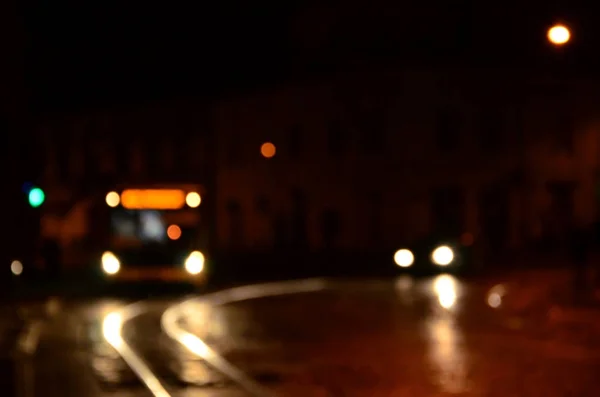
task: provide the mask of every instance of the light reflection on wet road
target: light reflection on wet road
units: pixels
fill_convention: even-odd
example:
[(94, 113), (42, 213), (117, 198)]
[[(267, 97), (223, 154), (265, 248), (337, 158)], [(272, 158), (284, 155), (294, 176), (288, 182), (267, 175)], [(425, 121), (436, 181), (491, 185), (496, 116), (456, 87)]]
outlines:
[(273, 388), (283, 394), (300, 395), (294, 388), (311, 388), (327, 395), (424, 395), (522, 396), (543, 395), (596, 395), (600, 390), (594, 379), (600, 368), (600, 357), (596, 354), (582, 355), (577, 336), (564, 345), (559, 345), (543, 326), (527, 319), (513, 319), (501, 309), (502, 294), (498, 293), (490, 308), (488, 289), (463, 283), (448, 276), (441, 276), (433, 280), (414, 282), (410, 279), (401, 279), (394, 283), (359, 283), (342, 285), (338, 291), (317, 293), (306, 296), (291, 296), (244, 302), (214, 309), (188, 322), (188, 327), (213, 346), (235, 365), (257, 376), (271, 374)]
[[(600, 371), (600, 354), (586, 349), (590, 342), (576, 337), (558, 344), (551, 331), (529, 318), (515, 319), (504, 312), (502, 302), (505, 292), (499, 286), (488, 294), (488, 289), (459, 281), (449, 276), (441, 276), (434, 279), (416, 281), (406, 277), (392, 281), (374, 281), (335, 283), (334, 289), (308, 294), (259, 299), (215, 307), (199, 303), (190, 305), (181, 324), (185, 329), (201, 338), (228, 361), (279, 395), (302, 396), (451, 396), (595, 396), (600, 392), (595, 380)], [(105, 302), (91, 305), (79, 303), (65, 308), (63, 316), (46, 333), (47, 352), (41, 349), (49, 361), (61, 349), (66, 375), (80, 378), (85, 370), (94, 375), (87, 383), (80, 381), (68, 387), (77, 389), (71, 393), (61, 390), (60, 396), (149, 396), (134, 375), (101, 336), (101, 318), (123, 302)], [(146, 305), (146, 312), (125, 325), (122, 336), (148, 364), (172, 396), (190, 397), (207, 396), (223, 397), (248, 395), (160, 331), (161, 312), (173, 301), (153, 301)], [(40, 362), (42, 370), (49, 363)]]

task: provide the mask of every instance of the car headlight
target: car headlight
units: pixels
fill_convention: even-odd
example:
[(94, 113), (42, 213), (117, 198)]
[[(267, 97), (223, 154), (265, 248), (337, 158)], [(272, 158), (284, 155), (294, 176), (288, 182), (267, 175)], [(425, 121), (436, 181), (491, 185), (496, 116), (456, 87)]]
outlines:
[(414, 256), (412, 252), (410, 250), (406, 249), (399, 249), (394, 255), (394, 260), (396, 264), (400, 267), (406, 268), (411, 266), (414, 262)]
[(205, 256), (199, 251), (193, 251), (187, 258), (185, 262), (185, 268), (187, 272), (193, 275), (196, 275), (202, 272), (204, 268)]
[(111, 252), (108, 251), (103, 253), (101, 260), (104, 272), (110, 275), (113, 275), (119, 272), (120, 268), (120, 262), (116, 256)]
[(445, 266), (449, 265), (453, 262), (454, 258), (454, 252), (449, 246), (443, 245), (434, 249), (431, 255), (431, 260), (432, 258), (433, 263), (439, 266)]

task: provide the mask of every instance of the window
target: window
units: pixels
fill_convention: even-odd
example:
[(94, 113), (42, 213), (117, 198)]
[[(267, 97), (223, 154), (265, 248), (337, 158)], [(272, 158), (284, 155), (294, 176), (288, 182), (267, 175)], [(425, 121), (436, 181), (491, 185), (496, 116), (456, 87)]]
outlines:
[(436, 85), (437, 90), (442, 98), (451, 98), (457, 94), (457, 90), (456, 86), (453, 81), (451, 81), (449, 77), (444, 77), (437, 80)]
[(177, 156), (175, 143), (174, 140), (175, 139), (172, 135), (171, 137), (163, 139), (160, 143), (160, 153), (162, 168), (166, 173), (171, 173), (175, 169), (178, 158)]
[(366, 153), (376, 153), (380, 152), (384, 149), (386, 138), (386, 123), (383, 112), (375, 111), (359, 116), (357, 128), (358, 127), (361, 137), (361, 146)]
[(572, 153), (574, 149), (574, 120), (571, 112), (567, 111), (560, 111), (556, 116), (556, 122), (555, 126), (556, 130), (556, 144), (558, 149), (563, 152)]
[(227, 210), (230, 214), (239, 212), (240, 210), (240, 206), (238, 201), (233, 199), (229, 199), (227, 202)]
[(270, 211), (270, 205), (269, 201), (266, 197), (261, 195), (261, 196), (257, 197), (256, 202), (256, 210), (259, 214), (264, 215), (268, 215)]
[(504, 119), (501, 113), (498, 109), (484, 109), (479, 111), (477, 129), (480, 147), (484, 150), (489, 151), (498, 150), (503, 140), (502, 141), (504, 130)]
[(74, 180), (79, 180), (84, 177), (88, 160), (85, 152), (86, 148), (81, 136), (74, 135), (70, 136), (69, 160), (70, 174)]
[(552, 200), (551, 205), (551, 210), (554, 216), (562, 220), (566, 226), (570, 225), (574, 216), (574, 206), (575, 208), (574, 199), (575, 183), (565, 182), (549, 182), (546, 189), (549, 191)]
[(525, 109), (522, 105), (516, 109), (515, 114), (514, 126), (516, 135), (516, 139), (518, 144), (521, 149), (525, 147), (526, 141), (525, 130), (526, 122), (525, 113)]
[[(448, 72), (439, 77), (435, 83), (435, 87), (437, 91), (438, 97), (442, 100), (449, 100), (451, 101), (469, 94), (469, 87), (468, 87), (461, 83), (461, 78), (453, 72)], [(452, 35), (453, 31), (449, 34)], [(466, 44), (465, 42), (460, 44)]]
[(291, 235), (290, 241), (293, 247), (297, 249), (304, 249), (308, 243), (307, 222), (308, 216), (307, 199), (305, 193), (299, 189), (293, 189), (291, 193), (292, 202), (292, 206), (290, 228)]
[(162, 156), (159, 140), (151, 137), (146, 138), (146, 160), (147, 170), (148, 174), (152, 177), (159, 176), (161, 175), (161, 154)]
[(227, 146), (226, 150), (227, 163), (231, 166), (240, 165), (242, 161), (241, 156), (242, 158), (242, 152), (241, 141), (240, 143), (241, 138), (239, 133), (234, 132), (228, 138)]
[(440, 150), (447, 151), (455, 150), (459, 145), (461, 124), (462, 122), (458, 113), (450, 109), (443, 109), (438, 111), (435, 134), (436, 132), (436, 145)]
[(464, 193), (462, 188), (454, 186), (435, 189), (432, 193), (431, 208), (432, 225), (435, 232), (446, 234), (453, 234), (462, 233), (464, 230), (465, 208)]
[(478, 217), (480, 229), (490, 251), (494, 253), (500, 253), (507, 246), (509, 237), (510, 227), (510, 191), (506, 186), (500, 185), (495, 185), (486, 187), (480, 191), (479, 200), (479, 213)]
[(288, 151), (289, 155), (293, 158), (297, 158), (300, 154), (302, 150), (302, 131), (300, 126), (296, 125), (290, 129), (288, 137)]
[(551, 181), (547, 183), (547, 189), (551, 197), (551, 205), (547, 214), (544, 229), (545, 238), (556, 247), (558, 246), (565, 235), (574, 223), (574, 207), (575, 209), (574, 195), (577, 184), (573, 182), (557, 181)]
[(240, 248), (243, 244), (243, 216), (242, 212), (241, 207), (238, 201), (231, 199), (227, 201), (226, 208), (228, 213), (229, 227), (229, 245), (233, 248)]
[(305, 192), (301, 189), (297, 188), (291, 190), (292, 205), (294, 210), (294, 212), (299, 211), (303, 212), (305, 209), (306, 205), (306, 201), (307, 201)]
[(375, 192), (370, 194), (368, 198), (368, 222), (369, 242), (373, 248), (380, 246), (382, 242), (382, 230), (383, 198), (380, 192)]
[(113, 154), (109, 148), (109, 143), (106, 135), (102, 135), (100, 139), (94, 143), (95, 147), (93, 149), (95, 157), (97, 164), (98, 171), (100, 175), (105, 176), (110, 175), (114, 170), (114, 163)]
[(323, 244), (326, 249), (333, 249), (338, 241), (341, 231), (341, 218), (339, 212), (333, 209), (326, 209), (321, 213), (321, 217), (320, 222)]
[(124, 135), (122, 136), (115, 136), (113, 142), (115, 143), (115, 147), (117, 170), (117, 174), (122, 174), (127, 175), (131, 170), (132, 145), (132, 141), (128, 135)]
[[(173, 166), (172, 170), (178, 175), (183, 178), (184, 177), (186, 178), (190, 176), (190, 172), (189, 149), (191, 146), (191, 140), (188, 135), (188, 137), (180, 136), (175, 136), (172, 142), (172, 152), (173, 160), (172, 162)], [(199, 156), (201, 155), (198, 151), (197, 154)]]
[(332, 155), (339, 155), (345, 150), (346, 137), (344, 136), (344, 132), (339, 122), (335, 121), (329, 123), (327, 133), (327, 145), (328, 153)]
[(98, 177), (102, 172), (101, 167), (102, 165), (100, 156), (98, 152), (101, 148), (101, 145), (98, 139), (91, 136), (91, 134), (84, 134), (82, 143), (83, 149), (82, 153), (83, 153), (82, 159), (83, 161), (85, 172), (86, 177), (93, 179)]
[(62, 136), (58, 137), (55, 133), (55, 137), (54, 141), (56, 149), (56, 155), (58, 170), (58, 177), (60, 181), (64, 182), (70, 180), (70, 145), (67, 139)]
[(140, 137), (135, 137), (131, 143), (131, 153), (130, 166), (132, 175), (138, 176), (144, 173), (145, 167), (146, 154), (143, 149)]

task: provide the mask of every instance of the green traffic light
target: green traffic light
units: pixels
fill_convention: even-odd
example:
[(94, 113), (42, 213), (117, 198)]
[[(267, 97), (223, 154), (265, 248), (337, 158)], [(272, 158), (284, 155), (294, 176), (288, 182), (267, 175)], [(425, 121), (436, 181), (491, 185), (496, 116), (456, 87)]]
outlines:
[(28, 195), (29, 204), (34, 208), (38, 207), (44, 203), (45, 199), (45, 194), (42, 189), (36, 187), (36, 188), (31, 189)]

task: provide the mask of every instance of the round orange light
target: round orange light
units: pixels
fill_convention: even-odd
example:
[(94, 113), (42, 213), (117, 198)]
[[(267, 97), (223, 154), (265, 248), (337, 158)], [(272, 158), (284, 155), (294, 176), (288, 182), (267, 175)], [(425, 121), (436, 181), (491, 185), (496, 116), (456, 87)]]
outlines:
[(560, 24), (558, 24), (553, 26), (548, 30), (547, 35), (548, 40), (553, 44), (559, 46), (563, 45), (569, 42), (571, 37), (571, 33), (567, 26)]
[(262, 144), (261, 149), (261, 153), (263, 157), (267, 158), (271, 158), (275, 156), (276, 152), (276, 148), (274, 144), (270, 142), (266, 142)]
[(180, 238), (182, 233), (180, 227), (176, 225), (170, 225), (167, 229), (167, 236), (172, 240), (176, 240)]

